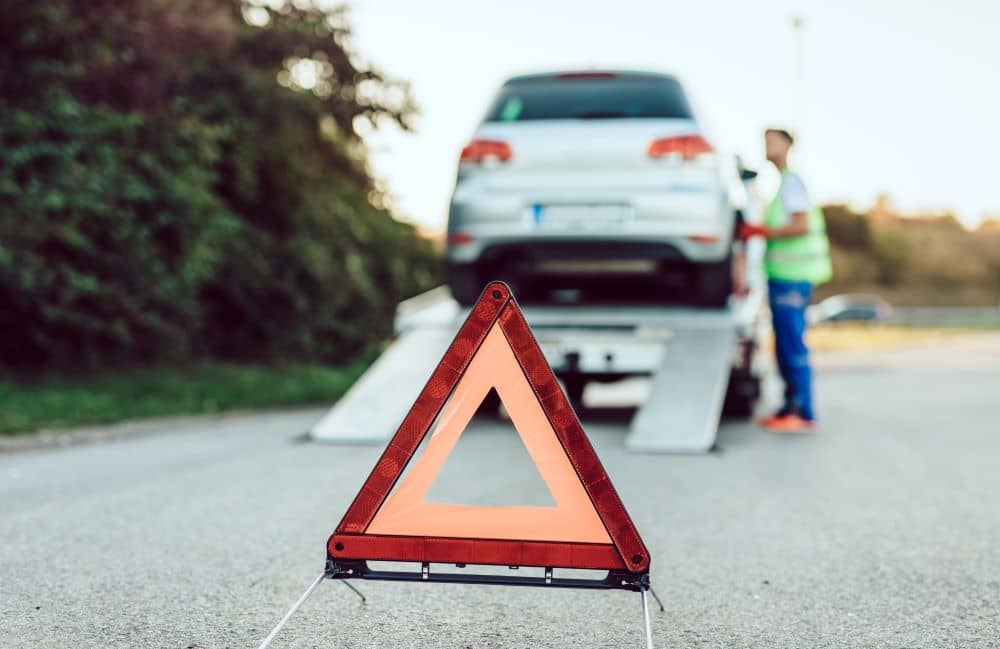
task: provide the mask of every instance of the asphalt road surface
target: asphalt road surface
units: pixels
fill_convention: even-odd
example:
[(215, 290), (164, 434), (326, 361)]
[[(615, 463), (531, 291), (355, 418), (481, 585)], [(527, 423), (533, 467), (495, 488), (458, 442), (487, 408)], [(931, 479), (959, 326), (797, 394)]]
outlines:
[[(741, 422), (722, 425), (719, 452), (703, 456), (630, 455), (623, 451), (624, 422), (601, 416), (584, 424), (653, 555), (653, 582), (668, 610), (652, 613), (656, 647), (1000, 647), (1000, 344), (985, 337), (890, 353), (841, 354), (821, 361), (817, 390), (821, 401), (822, 428), (810, 436), (773, 436)], [(321, 413), (316, 410), (179, 422), (156, 434), (63, 449), (15, 453), (0, 457), (0, 647), (254, 647), (322, 568), (325, 541), (379, 454), (378, 448), (318, 446), (295, 440)], [(364, 606), (344, 585), (326, 581), (279, 637), (274, 647), (642, 647), (639, 595), (623, 592), (593, 592), (432, 584), (361, 583), (369, 601)], [(536, 502), (541, 484), (505, 422), (481, 421), (463, 437), (434, 490), (468, 502)]]

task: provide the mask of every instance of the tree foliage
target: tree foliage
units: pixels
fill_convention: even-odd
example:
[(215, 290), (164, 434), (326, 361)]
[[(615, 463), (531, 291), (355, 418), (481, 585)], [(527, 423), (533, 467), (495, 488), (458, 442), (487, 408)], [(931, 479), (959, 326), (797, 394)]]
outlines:
[(910, 258), (912, 250), (910, 239), (900, 231), (892, 230), (881, 230), (873, 239), (871, 248), (878, 267), (878, 281), (887, 286), (894, 286), (899, 284), (904, 278)]
[(834, 280), (820, 289), (821, 295), (843, 292), (878, 290), (900, 304), (914, 305), (981, 304), (997, 304), (1000, 293), (1000, 230), (991, 230), (989, 223), (975, 231), (966, 230), (952, 214), (935, 213), (912, 216), (898, 214), (886, 197), (868, 213), (856, 212), (844, 205), (827, 205), (823, 207), (832, 248)]
[(842, 247), (854, 250), (864, 250), (870, 247), (872, 242), (871, 229), (866, 215), (854, 212), (848, 206), (839, 204), (823, 205), (823, 210), (826, 221), (827, 232), (830, 239)]
[[(356, 63), (348, 51), (349, 33), (343, 9), (321, 10), (298, 3), (272, 7), (231, 0), (0, 0), (0, 305), (0, 362), (22, 365), (91, 365), (191, 358), (344, 360), (387, 334), (393, 306), (399, 299), (433, 284), (439, 271), (433, 247), (409, 226), (394, 220), (371, 183), (356, 123), (391, 120), (406, 128), (415, 110), (406, 87)], [(311, 72), (305, 83), (296, 76), (296, 65)]]

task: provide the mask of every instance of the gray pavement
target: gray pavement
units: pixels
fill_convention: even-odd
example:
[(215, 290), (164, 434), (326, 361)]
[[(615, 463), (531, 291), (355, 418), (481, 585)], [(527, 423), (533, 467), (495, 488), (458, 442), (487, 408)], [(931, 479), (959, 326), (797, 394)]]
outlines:
[[(947, 340), (932, 350), (861, 355), (824, 363), (818, 381), (823, 426), (811, 436), (773, 436), (741, 423), (723, 424), (719, 451), (705, 456), (630, 455), (623, 451), (624, 422), (602, 417), (584, 424), (653, 555), (653, 583), (667, 604), (667, 613), (652, 615), (657, 647), (998, 647), (1000, 632), (1000, 344), (954, 349)], [(162, 432), (107, 443), (0, 455), (0, 647), (254, 647), (322, 567), (324, 542), (371, 467), (380, 449), (312, 445), (295, 440), (322, 412), (318, 410), (182, 421)], [(362, 605), (344, 586), (326, 581), (279, 638), (274, 647), (641, 647), (640, 599), (634, 594), (441, 585), (361, 583), (370, 603)], [(531, 467), (504, 468), (525, 455), (505, 423), (482, 421), (463, 437), (432, 493), (455, 494), (462, 502), (545, 501)]]

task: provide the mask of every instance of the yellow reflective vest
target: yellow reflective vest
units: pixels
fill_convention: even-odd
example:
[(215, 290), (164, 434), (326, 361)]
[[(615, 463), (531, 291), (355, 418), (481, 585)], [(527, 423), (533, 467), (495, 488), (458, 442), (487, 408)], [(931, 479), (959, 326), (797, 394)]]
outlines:
[[(832, 266), (829, 254), (829, 247), (824, 216), (820, 207), (813, 204), (807, 212), (809, 228), (809, 233), (797, 237), (768, 239), (765, 258), (765, 271), (769, 279), (800, 282), (809, 282), (815, 285), (828, 281), (832, 278)], [(788, 218), (783, 203), (783, 193), (784, 183), (789, 173), (786, 169), (782, 174), (782, 182), (776, 195), (768, 207), (764, 217), (764, 224), (769, 228), (778, 228), (788, 224)]]

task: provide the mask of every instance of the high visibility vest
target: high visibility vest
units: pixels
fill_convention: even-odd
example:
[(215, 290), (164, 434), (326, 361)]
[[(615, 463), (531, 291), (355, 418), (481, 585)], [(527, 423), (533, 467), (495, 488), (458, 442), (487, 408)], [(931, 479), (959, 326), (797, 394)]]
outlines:
[[(814, 205), (807, 211), (809, 228), (808, 234), (796, 237), (768, 239), (766, 245), (765, 270), (769, 279), (811, 283), (815, 285), (832, 279), (832, 266), (829, 254), (829, 243), (826, 233), (825, 221), (821, 208)], [(769, 228), (777, 228), (788, 224), (788, 218), (783, 205), (782, 191), (788, 171), (782, 171), (782, 182), (776, 195), (768, 207), (764, 219), (764, 224)]]

